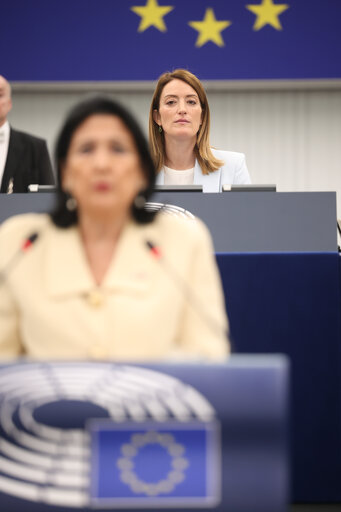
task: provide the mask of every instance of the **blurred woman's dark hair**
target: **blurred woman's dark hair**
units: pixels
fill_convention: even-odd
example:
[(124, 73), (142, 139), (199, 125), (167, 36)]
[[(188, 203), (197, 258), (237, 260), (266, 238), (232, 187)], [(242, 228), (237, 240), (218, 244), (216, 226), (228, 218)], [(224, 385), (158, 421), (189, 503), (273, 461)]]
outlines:
[[(119, 118), (123, 123), (131, 134), (135, 143), (138, 154), (140, 158), (141, 168), (147, 181), (147, 187), (139, 194), (147, 201), (151, 195), (154, 189), (155, 177), (155, 169), (154, 164), (149, 152), (147, 141), (138, 123), (126, 108), (106, 96), (96, 95), (87, 98), (74, 106), (68, 114), (57, 138), (55, 149), (55, 163), (57, 171), (57, 189), (56, 206), (51, 215), (52, 220), (57, 226), (66, 228), (78, 222), (77, 210), (70, 211), (66, 206), (67, 201), (70, 197), (68, 193), (62, 189), (62, 170), (66, 161), (72, 137), (79, 126), (88, 118), (93, 115), (102, 114), (112, 115)], [(133, 202), (132, 209), (132, 216), (137, 223), (144, 224), (152, 221), (156, 212), (149, 211), (144, 207), (137, 207)]]

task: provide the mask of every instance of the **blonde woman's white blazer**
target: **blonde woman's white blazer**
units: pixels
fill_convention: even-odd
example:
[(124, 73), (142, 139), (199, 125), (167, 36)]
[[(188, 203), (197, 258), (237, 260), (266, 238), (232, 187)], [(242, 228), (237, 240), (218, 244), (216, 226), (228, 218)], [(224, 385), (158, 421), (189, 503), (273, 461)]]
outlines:
[[(196, 159), (194, 173), (194, 184), (203, 185), (203, 192), (221, 192), (223, 185), (227, 184), (231, 185), (250, 184), (251, 182), (250, 176), (246, 164), (245, 156), (243, 153), (228, 151), (224, 151), (212, 149), (211, 150), (215, 157), (224, 162), (223, 166), (217, 170), (206, 175), (202, 173), (201, 167)], [(164, 169), (162, 168), (158, 174), (156, 181), (157, 185), (164, 185)]]

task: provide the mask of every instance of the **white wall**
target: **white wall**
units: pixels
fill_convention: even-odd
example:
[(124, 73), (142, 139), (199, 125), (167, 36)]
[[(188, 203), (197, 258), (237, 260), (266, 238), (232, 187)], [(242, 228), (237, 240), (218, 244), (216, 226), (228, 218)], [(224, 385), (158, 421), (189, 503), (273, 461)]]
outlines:
[[(211, 144), (218, 148), (245, 152), (249, 170), (254, 183), (276, 183), (278, 191), (338, 191), (338, 217), (341, 218), (341, 87), (325, 89), (314, 88), (284, 89), (229, 89), (223, 90), (208, 86), (208, 94), (211, 111)], [(84, 95), (83, 91), (75, 89), (50, 89), (32, 90), (13, 86), (13, 109), (11, 113), (10, 120), (14, 127), (46, 138), (52, 155), (55, 137), (68, 108)], [(106, 91), (131, 109), (147, 133), (148, 117), (152, 88), (148, 86), (137, 90), (119, 90), (112, 92), (106, 86)]]

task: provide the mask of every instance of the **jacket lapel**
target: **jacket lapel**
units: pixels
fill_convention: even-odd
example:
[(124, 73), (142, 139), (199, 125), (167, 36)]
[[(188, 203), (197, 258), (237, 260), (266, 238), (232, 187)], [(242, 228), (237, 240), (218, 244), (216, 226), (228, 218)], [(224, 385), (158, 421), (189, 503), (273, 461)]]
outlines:
[(164, 170), (162, 167), (161, 169), (156, 176), (156, 185), (164, 185)]
[(55, 297), (72, 295), (86, 292), (94, 288), (96, 285), (86, 260), (85, 252), (84, 252), (77, 227), (72, 227), (64, 229), (55, 227), (53, 224), (50, 229), (46, 234), (46, 256), (45, 279), (48, 295)]
[(203, 192), (219, 192), (220, 190), (221, 169), (219, 169), (206, 175), (202, 173), (202, 171), (197, 159), (196, 160), (194, 170), (194, 184), (198, 184), (203, 186)]
[(119, 240), (114, 256), (113, 260), (103, 281), (103, 286), (112, 290), (123, 290), (130, 293), (145, 293), (150, 287), (154, 273), (153, 269), (155, 262), (145, 241), (150, 240), (154, 241), (155, 238), (153, 226), (148, 226), (138, 225), (132, 221), (127, 224)]
[[(64, 229), (53, 227), (47, 232), (46, 243), (46, 257), (45, 280), (48, 294), (55, 298), (64, 296), (86, 294), (98, 287), (91, 272), (80, 237), (78, 229), (74, 227)], [(120, 238), (111, 263), (100, 287), (103, 290), (107, 289), (113, 291), (122, 289), (126, 292), (143, 293), (150, 287), (152, 273), (151, 268), (155, 263), (146, 246), (145, 239), (149, 235), (143, 235), (145, 229), (130, 221), (125, 228)]]

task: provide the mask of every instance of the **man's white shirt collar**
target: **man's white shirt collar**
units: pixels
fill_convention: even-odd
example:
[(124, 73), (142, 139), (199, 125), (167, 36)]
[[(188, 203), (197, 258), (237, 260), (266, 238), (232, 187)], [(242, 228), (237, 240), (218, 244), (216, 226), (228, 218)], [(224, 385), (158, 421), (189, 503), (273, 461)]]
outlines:
[(4, 171), (7, 158), (9, 142), (10, 134), (10, 126), (8, 121), (6, 121), (0, 128), (0, 184), (1, 184)]
[(1, 126), (0, 127), (0, 140), (3, 141), (7, 138), (9, 137), (10, 129), (9, 122), (7, 121)]

